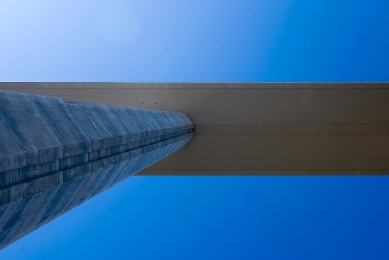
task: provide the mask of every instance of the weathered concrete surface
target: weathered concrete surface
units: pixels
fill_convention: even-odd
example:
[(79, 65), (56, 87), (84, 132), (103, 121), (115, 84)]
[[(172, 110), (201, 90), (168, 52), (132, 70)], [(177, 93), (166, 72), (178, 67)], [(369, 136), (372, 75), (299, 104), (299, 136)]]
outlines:
[[(113, 156), (90, 163), (53, 174), (34, 179), (30, 181), (0, 190), (1, 203), (0, 204), (0, 250), (31, 232), (89, 199), (164, 157), (180, 149), (190, 140), (191, 134), (186, 134), (147, 146), (126, 152), (119, 155)], [(92, 165), (97, 163), (98, 167)]]
[(255, 175), (259, 174), (270, 175), (350, 175), (363, 174), (372, 175), (389, 173), (389, 83), (50, 83), (0, 83), (0, 88), (5, 89), (123, 106), (171, 111), (178, 111), (186, 113), (196, 125), (196, 134), (190, 144), (171, 156), (149, 167), (138, 174), (164, 175)]
[[(24, 169), (30, 166), (36, 166), (55, 167), (51, 170), (59, 170), (59, 167), (71, 167), (75, 164), (84, 163), (97, 158), (88, 158), (103, 152), (110, 154), (97, 156), (105, 156), (125, 151), (133, 142), (140, 142), (131, 148), (159, 141), (159, 138), (170, 138), (169, 135), (181, 135), (183, 131), (189, 133), (193, 129), (193, 124), (187, 116), (177, 113), (118, 107), (64, 99), (47, 97), (7, 91), (0, 91), (0, 126), (2, 130), (0, 134), (0, 184), (2, 183), (1, 178), (3, 172), (18, 169)], [(53, 165), (46, 164), (60, 160), (59, 164)], [(180, 120), (176, 120), (179, 115)]]
[(186, 115), (181, 113), (129, 108), (21, 93), (0, 90), (0, 249), (48, 222), (67, 211), (124, 179), (180, 149), (192, 138), (194, 125)]

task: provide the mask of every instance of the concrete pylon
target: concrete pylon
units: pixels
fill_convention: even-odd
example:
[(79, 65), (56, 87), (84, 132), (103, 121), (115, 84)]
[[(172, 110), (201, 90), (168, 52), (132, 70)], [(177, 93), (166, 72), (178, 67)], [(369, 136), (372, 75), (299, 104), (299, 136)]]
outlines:
[(99, 193), (183, 147), (192, 138), (194, 126), (192, 122), (185, 114), (181, 113), (131, 108), (78, 101), (6, 91), (0, 91), (0, 249), (6, 246)]

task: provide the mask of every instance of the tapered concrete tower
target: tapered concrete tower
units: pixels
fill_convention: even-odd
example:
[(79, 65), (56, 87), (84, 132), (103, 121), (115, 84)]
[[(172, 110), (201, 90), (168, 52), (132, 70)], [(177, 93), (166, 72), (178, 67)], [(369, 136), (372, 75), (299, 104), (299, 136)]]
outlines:
[(183, 147), (193, 136), (193, 124), (186, 114), (153, 110), (137, 109), (78, 101), (5, 91), (0, 91), (0, 249), (73, 208), (83, 202), (139, 171)]

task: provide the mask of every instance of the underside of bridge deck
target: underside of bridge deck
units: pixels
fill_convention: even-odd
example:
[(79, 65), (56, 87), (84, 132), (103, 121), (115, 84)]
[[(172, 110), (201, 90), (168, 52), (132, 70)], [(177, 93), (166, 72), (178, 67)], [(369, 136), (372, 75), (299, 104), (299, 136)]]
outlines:
[(389, 83), (84, 83), (15, 82), (11, 83), (0, 83), (0, 89), (130, 107), (182, 112), (186, 113), (195, 125), (195, 135), (187, 146), (179, 151), (138, 173), (145, 175), (384, 175), (389, 173)]

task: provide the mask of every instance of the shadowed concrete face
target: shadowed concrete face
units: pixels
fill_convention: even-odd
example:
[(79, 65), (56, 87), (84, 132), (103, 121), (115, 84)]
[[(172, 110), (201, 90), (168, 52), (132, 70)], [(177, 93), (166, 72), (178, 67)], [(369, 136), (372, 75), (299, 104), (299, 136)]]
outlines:
[(130, 108), (34, 95), (0, 90), (0, 238), (0, 249), (64, 213), (88, 199), (185, 146), (193, 135), (193, 124), (185, 114), (172, 112)]
[(389, 174), (389, 83), (383, 83), (0, 83), (0, 88), (16, 91), (133, 107), (184, 112), (189, 116), (196, 126), (196, 134), (190, 144), (171, 156), (149, 167), (138, 174), (164, 175), (223, 175), (262, 174), (301, 175), (322, 174), (326, 175)]
[[(122, 154), (121, 158), (117, 159), (113, 159), (114, 156), (99, 160), (59, 172), (37, 178), (0, 189), (0, 250), (31, 232), (102, 192), (162, 158), (174, 152), (184, 146), (190, 140), (189, 136), (180, 136), (172, 140), (138, 149)], [(122, 158), (127, 160), (119, 161)]]

